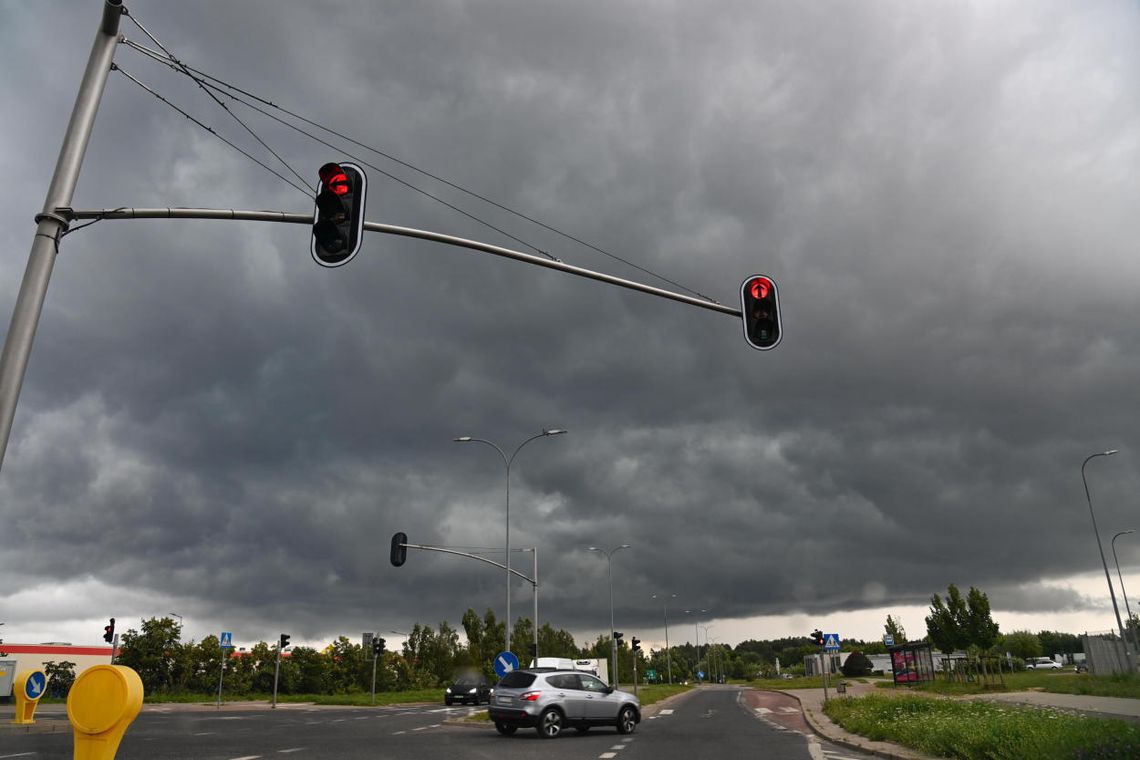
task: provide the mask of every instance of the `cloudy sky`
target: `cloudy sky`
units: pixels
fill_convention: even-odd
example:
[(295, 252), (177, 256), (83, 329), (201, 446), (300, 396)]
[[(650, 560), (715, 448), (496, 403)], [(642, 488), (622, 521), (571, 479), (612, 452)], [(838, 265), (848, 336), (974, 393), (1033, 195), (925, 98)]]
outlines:
[[(348, 267), (324, 270), (311, 260), (306, 226), (244, 222), (102, 221), (62, 240), (0, 478), (0, 629), (7, 641), (97, 643), (107, 616), (136, 628), (140, 619), (178, 612), (193, 639), (228, 629), (242, 645), (290, 631), (295, 643), (460, 618), (467, 607), (505, 613), (504, 573), (462, 558), (413, 550), (400, 570), (387, 561), (392, 533), (438, 547), (503, 547), (506, 467), (490, 446), (452, 443), (460, 435), (488, 438), (509, 453), (546, 426), (571, 432), (526, 444), (511, 467), (511, 546), (538, 549), (542, 619), (588, 640), (608, 629), (607, 560), (586, 547), (633, 546), (612, 556), (617, 628), (661, 641), (667, 594), (672, 641), (691, 639), (697, 619), (721, 642), (805, 634), (814, 627), (876, 639), (889, 612), (917, 636), (930, 595), (953, 583), (987, 590), (1002, 629), (1109, 630), (1115, 623), (1080, 477), (1085, 456), (1114, 447), (1120, 455), (1092, 460), (1086, 470), (1109, 568), (1113, 534), (1140, 526), (1140, 328), (1136, 319), (1140, 276), (1140, 12), (1134, 2), (505, 2), (137, 2), (129, 13), (183, 62), (592, 245), (605, 255), (337, 137), (330, 149), (237, 103), (229, 107), (292, 167), (288, 170), (192, 81), (121, 45), (115, 60), (126, 71), (304, 189), (325, 161), (352, 156), (371, 165), (368, 219), (550, 253), (576, 265), (679, 290), (620, 259), (731, 306), (744, 276), (763, 271), (780, 282), (785, 338), (773, 352), (752, 351), (734, 317), (467, 250), (371, 233)], [(101, 13), (98, 1), (0, 2), (0, 97), (3, 103), (0, 310), (6, 331), (56, 156)], [(312, 212), (311, 198), (112, 71), (73, 203), (76, 208), (192, 206)], [(1127, 589), (1140, 598), (1140, 533), (1115, 542)], [(512, 613), (530, 615), (530, 585), (516, 584)], [(156, 48), (136, 24), (122, 20), (127, 39)]]

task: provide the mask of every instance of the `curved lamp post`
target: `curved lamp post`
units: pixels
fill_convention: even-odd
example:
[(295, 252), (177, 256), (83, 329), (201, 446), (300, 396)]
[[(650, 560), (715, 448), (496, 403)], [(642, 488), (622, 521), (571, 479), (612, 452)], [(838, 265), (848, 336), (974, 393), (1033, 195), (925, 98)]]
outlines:
[[(528, 443), (539, 438), (547, 437), (567, 433), (565, 429), (544, 429), (541, 433), (525, 440), (519, 445), (509, 457), (505, 453), (499, 446), (489, 440), (467, 436), (455, 438), (454, 442), (460, 443), (477, 442), (493, 447), (503, 459), (506, 469), (506, 515), (505, 519), (506, 545), (506, 599), (505, 646), (506, 652), (511, 650), (511, 603), (510, 534), (509, 522), (510, 510), (510, 472), (514, 459), (522, 448)], [(537, 620), (535, 626), (537, 631)]]
[[(695, 618), (694, 617), (695, 641), (696, 660), (694, 668), (694, 677), (697, 677), (697, 671), (699, 671), (700, 652), (699, 635), (699, 628)], [(685, 610), (685, 614), (693, 614), (698, 613), (703, 614), (709, 611), (705, 609), (695, 610)]]
[(1085, 467), (1090, 460), (1096, 457), (1115, 455), (1119, 450), (1114, 449), (1092, 454), (1087, 457), (1082, 464), (1081, 469), (1082, 480), (1084, 484), (1085, 491), (1099, 552), (1101, 557), (1113, 607), (1121, 638), (1127, 648), (1127, 642), (1116, 599), (1102, 545), (1097, 527), (1085, 474)]
[[(668, 616), (667, 609), (668, 599), (672, 598), (676, 598), (676, 594), (670, 594), (668, 595), (661, 595), (663, 604), (665, 629), (667, 659), (668, 675), (668, 681), (670, 685), (673, 684), (671, 670), (671, 654), (669, 645), (668, 626)], [(651, 597), (656, 600), (659, 595), (655, 594)]]
[(1115, 540), (1120, 536), (1135, 533), (1135, 529), (1131, 529), (1114, 534), (1110, 543), (1122, 591), (1122, 595), (1126, 606), (1126, 614), (1129, 621), (1128, 629), (1133, 631), (1133, 638), (1134, 652), (1140, 651), (1140, 642), (1136, 642), (1136, 634), (1132, 627), (1132, 615), (1123, 581), (1119, 563), (1115, 549)]
[(623, 544), (608, 551), (594, 546), (589, 547), (589, 551), (596, 551), (605, 555), (607, 559), (609, 582), (609, 589), (611, 620), (611, 624), (610, 628), (611, 634), (612, 665), (613, 677), (612, 683), (615, 689), (619, 684), (617, 664), (617, 643), (614, 633), (614, 613), (612, 579), (612, 556), (616, 551), (632, 547), (628, 544)]

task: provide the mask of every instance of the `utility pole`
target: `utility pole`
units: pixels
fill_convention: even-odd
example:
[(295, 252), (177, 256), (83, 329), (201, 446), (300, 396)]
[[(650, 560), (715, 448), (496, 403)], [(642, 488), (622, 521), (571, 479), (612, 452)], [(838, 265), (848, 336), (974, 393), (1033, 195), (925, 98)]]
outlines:
[(37, 227), (0, 361), (0, 468), (3, 461), (10, 435), (17, 403), (57, 253), (59, 239), (68, 228), (69, 220), (59, 215), (55, 209), (70, 207), (85, 152), (88, 146), (95, 118), (112, 64), (119, 37), (120, 18), (123, 13), (122, 0), (105, 0), (101, 21), (73, 109), (42, 211), (35, 218)]

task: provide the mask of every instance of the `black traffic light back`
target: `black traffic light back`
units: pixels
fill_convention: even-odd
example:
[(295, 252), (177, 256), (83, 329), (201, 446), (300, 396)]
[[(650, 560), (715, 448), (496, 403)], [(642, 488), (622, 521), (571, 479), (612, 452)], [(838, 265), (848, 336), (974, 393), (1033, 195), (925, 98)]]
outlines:
[(379, 656), (383, 654), (385, 650), (385, 639), (377, 637), (372, 638), (372, 648), (374, 656)]
[(782, 337), (782, 326), (778, 291), (775, 280), (770, 277), (757, 274), (745, 279), (741, 287), (741, 306), (744, 334), (749, 345), (758, 350), (768, 350), (777, 346)]
[(824, 646), (824, 634), (819, 630), (817, 629), (812, 632), (810, 637), (813, 643), (817, 646)]
[(279, 650), (284, 651), (289, 645), (291, 635), (282, 633), (279, 638)]
[(406, 545), (407, 541), (407, 535), (402, 532), (397, 532), (392, 536), (390, 560), (392, 565), (396, 567), (400, 567), (405, 563), (407, 551)]
[(328, 163), (321, 167), (318, 173), (320, 178), (317, 188), (311, 246), (311, 250), (314, 260), (323, 267), (336, 267), (345, 264), (354, 257), (359, 250), (362, 242), (367, 184), (366, 176), (360, 167), (349, 163)]
[(631, 637), (631, 649), (635, 652), (640, 651), (641, 647), (640, 646), (641, 641), (636, 637)]
[(109, 618), (109, 625), (105, 626), (103, 638), (106, 643), (111, 644), (114, 638), (115, 620), (114, 618)]
[(615, 641), (620, 641), (623, 637), (624, 636), (623, 632), (618, 631), (614, 631), (613, 633), (613, 637)]

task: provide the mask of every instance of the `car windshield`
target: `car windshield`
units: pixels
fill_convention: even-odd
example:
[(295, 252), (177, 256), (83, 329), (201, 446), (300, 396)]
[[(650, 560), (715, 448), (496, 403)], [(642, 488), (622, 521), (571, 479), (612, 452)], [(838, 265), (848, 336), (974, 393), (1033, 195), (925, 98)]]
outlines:
[(512, 671), (504, 676), (499, 685), (505, 688), (525, 688), (530, 686), (535, 680), (535, 675), (533, 674), (521, 671)]

